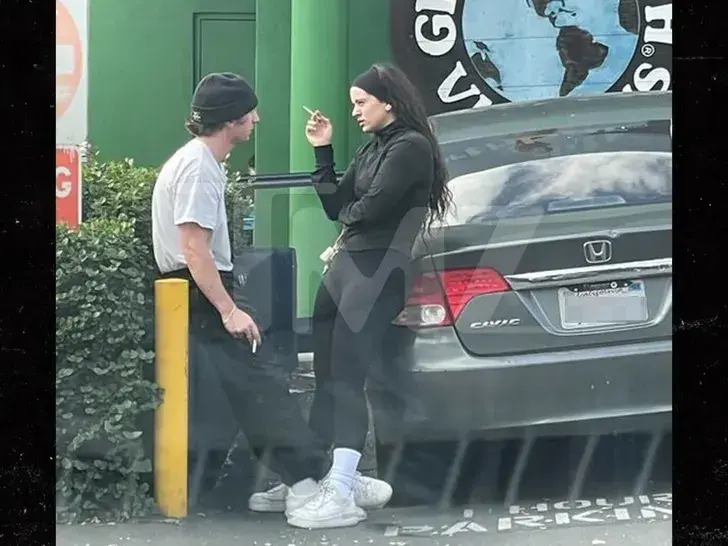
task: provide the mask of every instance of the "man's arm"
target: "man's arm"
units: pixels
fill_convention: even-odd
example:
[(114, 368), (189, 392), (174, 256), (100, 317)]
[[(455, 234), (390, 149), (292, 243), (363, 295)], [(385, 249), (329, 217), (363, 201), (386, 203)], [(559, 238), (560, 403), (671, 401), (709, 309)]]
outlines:
[(179, 232), (182, 251), (193, 279), (204, 295), (219, 312), (225, 329), (235, 338), (246, 337), (252, 345), (261, 342), (260, 332), (252, 317), (238, 308), (234, 301), (223, 285), (222, 280), (213, 259), (210, 245), (212, 232), (219, 222), (218, 213), (223, 203), (223, 185), (200, 177), (199, 172), (194, 172), (182, 181), (177, 190), (174, 202), (174, 220)]
[(236, 306), (233, 300), (225, 288), (215, 264), (210, 249), (211, 231), (201, 227), (198, 223), (189, 222), (178, 225), (181, 246), (188, 267), (195, 282), (204, 295), (214, 306), (223, 318), (228, 316)]
[(195, 282), (204, 295), (215, 307), (223, 318), (228, 316), (236, 306), (225, 288), (213, 259), (210, 244), (212, 233), (218, 222), (218, 211), (223, 198), (223, 188), (214, 182), (203, 180), (197, 171), (181, 181), (175, 196), (174, 209), (174, 220), (178, 228), (182, 250), (188, 267)]

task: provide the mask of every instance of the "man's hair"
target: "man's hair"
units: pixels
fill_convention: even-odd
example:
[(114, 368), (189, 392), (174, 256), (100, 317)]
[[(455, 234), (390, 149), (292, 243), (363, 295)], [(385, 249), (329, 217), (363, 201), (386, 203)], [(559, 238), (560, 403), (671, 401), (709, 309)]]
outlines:
[(223, 129), (227, 123), (238, 124), (242, 124), (251, 113), (249, 112), (239, 118), (215, 124), (207, 124), (196, 121), (189, 116), (185, 121), (185, 129), (191, 134), (196, 137), (203, 137), (212, 136)]
[(184, 128), (192, 135), (196, 137), (205, 137), (212, 136), (222, 130), (226, 123), (210, 124), (206, 124), (195, 121), (189, 116), (185, 121)]

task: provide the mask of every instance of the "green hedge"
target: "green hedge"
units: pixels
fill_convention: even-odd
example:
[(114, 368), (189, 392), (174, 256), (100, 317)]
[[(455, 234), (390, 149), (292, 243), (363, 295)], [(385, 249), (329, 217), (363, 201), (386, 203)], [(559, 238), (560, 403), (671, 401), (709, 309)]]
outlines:
[[(154, 507), (149, 485), (152, 469), (149, 451), (151, 431), (139, 425), (161, 401), (161, 391), (153, 382), (153, 285), (156, 274), (151, 243), (151, 196), (158, 169), (137, 166), (129, 159), (102, 163), (96, 154), (89, 154), (84, 165), (84, 221), (78, 231), (56, 226), (56, 421), (57, 519), (60, 523), (99, 520), (119, 521), (148, 514)], [(231, 223), (239, 227), (252, 206), (251, 192), (240, 175), (232, 174), (226, 199)], [(243, 237), (235, 237), (235, 249), (241, 249), (249, 240)]]
[(146, 334), (148, 297), (143, 267), (135, 260), (140, 244), (131, 223), (118, 220), (97, 219), (84, 224), (77, 232), (58, 225), (56, 232), (56, 366), (57, 516), (60, 521), (76, 521), (93, 517), (116, 520), (145, 514), (152, 506), (148, 485), (140, 480), (140, 472), (151, 471), (151, 462), (145, 454), (138, 424), (140, 414), (157, 406), (159, 391), (154, 384), (144, 379), (146, 367), (153, 365), (154, 353), (141, 347)]

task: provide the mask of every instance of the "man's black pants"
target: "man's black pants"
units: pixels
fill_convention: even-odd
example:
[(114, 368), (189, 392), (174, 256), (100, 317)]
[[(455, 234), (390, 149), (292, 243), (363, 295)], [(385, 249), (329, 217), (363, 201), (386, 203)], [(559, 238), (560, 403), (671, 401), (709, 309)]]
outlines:
[(321, 479), (328, 469), (328, 457), (325, 451), (316, 449), (312, 435), (302, 414), (300, 405), (289, 391), (289, 384), (284, 372), (273, 363), (273, 347), (264, 341), (253, 355), (249, 341), (234, 339), (225, 329), (219, 314), (197, 288), (192, 287), (190, 293), (190, 337), (198, 345), (194, 353), (199, 356), (195, 365), (213, 368), (217, 374), (235, 418), (253, 451), (258, 457), (267, 448), (270, 454), (268, 467), (280, 476), (284, 483), (291, 485), (305, 478)]

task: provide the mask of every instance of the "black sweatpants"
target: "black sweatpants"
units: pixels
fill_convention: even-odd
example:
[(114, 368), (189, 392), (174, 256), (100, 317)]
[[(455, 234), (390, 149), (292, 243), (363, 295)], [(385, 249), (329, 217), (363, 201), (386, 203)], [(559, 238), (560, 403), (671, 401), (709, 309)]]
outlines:
[(270, 451), (269, 468), (280, 476), (283, 482), (290, 485), (306, 478), (321, 479), (328, 469), (329, 463), (327, 452), (317, 448), (297, 401), (290, 392), (287, 378), (283, 370), (273, 364), (272, 346), (263, 341), (254, 355), (248, 340), (236, 340), (225, 330), (219, 314), (199, 290), (192, 288), (190, 292), (190, 329), (191, 339), (200, 344), (196, 352), (198, 360), (194, 365), (214, 367), (234, 416), (254, 453), (259, 457), (267, 447)]
[(363, 452), (369, 422), (365, 390), (367, 376), (372, 367), (381, 363), (383, 341), (392, 321), (404, 307), (410, 272), (410, 258), (404, 254), (393, 250), (374, 250), (350, 251), (342, 250), (337, 255), (323, 278), (316, 295), (313, 313), (314, 367), (316, 384), (315, 395), (310, 416), (310, 426), (321, 449), (348, 448)]

